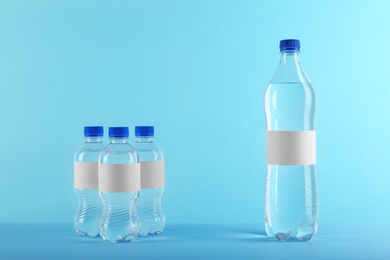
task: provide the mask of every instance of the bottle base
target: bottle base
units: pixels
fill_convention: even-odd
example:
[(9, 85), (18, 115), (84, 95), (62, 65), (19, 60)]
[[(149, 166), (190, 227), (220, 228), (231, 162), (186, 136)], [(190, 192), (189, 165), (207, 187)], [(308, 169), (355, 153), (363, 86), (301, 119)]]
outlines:
[(313, 236), (317, 233), (317, 230), (318, 224), (314, 225), (310, 225), (300, 226), (297, 231), (292, 232), (292, 230), (284, 231), (280, 231), (274, 232), (272, 228), (269, 224), (266, 223), (265, 226), (266, 232), (269, 237), (274, 237), (279, 241), (295, 240), (305, 242), (311, 240)]
[(131, 234), (128, 235), (123, 237), (122, 236), (118, 236), (114, 238), (112, 238), (108, 237), (105, 233), (100, 233), (100, 235), (102, 238), (102, 239), (111, 243), (123, 243), (134, 242), (136, 239), (138, 237)]
[(289, 232), (279, 232), (275, 233), (275, 237), (280, 241), (286, 241), (290, 238), (291, 232), (291, 230), (287, 231)]
[(297, 239), (303, 242), (305, 242), (311, 240), (311, 238), (312, 238), (314, 234), (313, 233), (309, 233), (311, 234), (307, 234), (302, 236), (297, 236)]
[(311, 239), (316, 233), (317, 232), (317, 228), (318, 224), (313, 225), (301, 226), (299, 228), (296, 236), (298, 240), (303, 241), (307, 241)]
[(151, 236), (155, 235), (156, 236), (162, 234), (162, 231), (157, 231), (151, 232), (145, 231), (147, 232), (141, 232), (138, 234), (142, 237), (145, 237), (151, 235)]
[(90, 231), (88, 232), (89, 231), (84, 231), (76, 227), (75, 228), (76, 233), (78, 236), (87, 237), (94, 238), (98, 236), (99, 234), (99, 232)]
[(145, 220), (141, 222), (141, 227), (139, 235), (143, 237), (150, 235), (159, 235), (162, 233), (165, 226), (165, 221), (159, 222), (160, 221), (150, 220)]
[(103, 240), (108, 241), (111, 243), (120, 243), (125, 242), (123, 243), (131, 242), (135, 241), (139, 234), (139, 225), (138, 227), (134, 227), (129, 230), (125, 231), (126, 230), (115, 229), (107, 230), (101, 229), (100, 234)]

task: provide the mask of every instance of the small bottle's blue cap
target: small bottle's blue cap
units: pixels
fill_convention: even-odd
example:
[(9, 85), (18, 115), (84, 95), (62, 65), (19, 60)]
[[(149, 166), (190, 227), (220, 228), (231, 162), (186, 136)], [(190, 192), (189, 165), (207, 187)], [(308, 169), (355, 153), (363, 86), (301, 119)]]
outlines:
[(291, 50), (295, 50), (300, 51), (300, 41), (296, 39), (285, 39), (280, 41), (280, 45), (279, 45), (281, 53), (282, 51)]
[(129, 137), (129, 128), (127, 127), (109, 127), (109, 137), (125, 138)]
[(102, 136), (104, 135), (104, 131), (103, 126), (85, 126), (84, 129), (84, 136), (87, 137)]
[(154, 126), (136, 126), (135, 129), (135, 136), (154, 136)]

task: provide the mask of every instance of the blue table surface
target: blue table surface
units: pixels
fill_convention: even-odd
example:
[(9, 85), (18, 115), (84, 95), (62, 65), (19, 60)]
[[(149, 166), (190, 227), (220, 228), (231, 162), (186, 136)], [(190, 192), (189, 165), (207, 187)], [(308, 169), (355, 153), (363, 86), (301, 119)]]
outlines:
[(0, 259), (113, 259), (117, 258), (130, 259), (390, 259), (390, 243), (387, 236), (390, 232), (390, 226), (384, 227), (365, 225), (340, 225), (320, 224), (318, 235), (308, 242), (280, 242), (266, 236), (262, 224), (167, 224), (163, 234), (157, 236), (139, 237), (135, 242), (112, 244), (104, 241), (100, 238), (91, 238), (79, 237), (75, 234), (72, 224), (0, 224)]

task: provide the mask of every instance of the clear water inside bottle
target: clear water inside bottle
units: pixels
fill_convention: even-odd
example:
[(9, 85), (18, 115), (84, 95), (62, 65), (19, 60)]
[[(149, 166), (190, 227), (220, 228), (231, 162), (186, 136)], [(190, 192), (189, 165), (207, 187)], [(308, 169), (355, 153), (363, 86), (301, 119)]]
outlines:
[[(99, 192), (103, 203), (103, 212), (100, 227), (100, 234), (103, 239), (113, 243), (120, 242), (133, 242), (138, 236), (140, 228), (140, 221), (137, 213), (136, 202), (140, 192)], [(131, 164), (138, 163), (138, 156), (132, 146), (128, 144), (127, 138), (111, 138), (110, 143), (101, 154), (100, 158), (100, 162), (104, 164)]]
[[(315, 169), (315, 165), (275, 165), (267, 164), (265, 199), (265, 225), (267, 234), (281, 240), (286, 240), (292, 237), (305, 241), (310, 239), (317, 232), (318, 220), (318, 202), (317, 179)], [(265, 108), (268, 131), (294, 131), (315, 130), (316, 95), (314, 89), (309, 81), (297, 82), (286, 82), (280, 83), (273, 81), (267, 88), (265, 95)], [(303, 74), (303, 78), (308, 77)], [(283, 70), (279, 67), (279, 71)]]
[(282, 131), (292, 131), (315, 130), (316, 95), (313, 87), (310, 82), (290, 82), (288, 83), (272, 83), (268, 85), (265, 95), (265, 106), (267, 125), (267, 130)]
[(139, 234), (140, 224), (136, 209), (136, 201), (138, 196), (138, 192), (100, 192), (103, 203), (103, 213), (100, 225), (101, 229), (100, 234), (104, 240), (107, 240), (114, 243), (119, 242), (130, 242), (135, 240)]
[[(102, 203), (100, 198), (98, 189), (79, 189), (75, 188), (74, 190), (77, 197), (78, 203), (78, 208), (76, 213), (74, 217), (74, 226), (75, 230), (78, 235), (83, 236), (96, 237), (99, 233), (99, 225), (102, 214)], [(75, 162), (91, 162), (98, 163), (99, 156), (101, 152), (105, 146), (102, 140), (102, 136), (98, 137), (86, 137), (86, 143), (76, 151), (74, 158)]]
[(318, 209), (317, 186), (315, 169), (315, 165), (301, 166), (267, 165), (267, 170), (265, 198), (265, 219), (266, 231), (269, 236), (274, 236), (280, 240), (285, 240), (291, 237), (295, 237), (301, 240), (309, 240), (317, 231)]
[(140, 234), (141, 236), (145, 236), (149, 234), (159, 235), (163, 230), (165, 226), (166, 220), (165, 214), (163, 212), (161, 205), (161, 201), (164, 190), (164, 188), (145, 188), (141, 189), (139, 198), (137, 202), (137, 209), (141, 223), (141, 227)]
[[(141, 224), (140, 236), (146, 236), (149, 234), (159, 235), (163, 230), (165, 226), (166, 222), (166, 217), (163, 211), (161, 203), (164, 190), (162, 186), (161, 188), (142, 188), (137, 203), (137, 209)], [(153, 137), (136, 137), (136, 142), (134, 143), (134, 147), (138, 153), (140, 162), (160, 161), (165, 159), (162, 151), (156, 147), (153, 141)]]
[(102, 205), (101, 200), (99, 196), (99, 191), (96, 189), (75, 189), (75, 192), (78, 199), (78, 209), (74, 218), (74, 227), (77, 234), (81, 236), (85, 236), (96, 237), (99, 233), (99, 225), (102, 213)]

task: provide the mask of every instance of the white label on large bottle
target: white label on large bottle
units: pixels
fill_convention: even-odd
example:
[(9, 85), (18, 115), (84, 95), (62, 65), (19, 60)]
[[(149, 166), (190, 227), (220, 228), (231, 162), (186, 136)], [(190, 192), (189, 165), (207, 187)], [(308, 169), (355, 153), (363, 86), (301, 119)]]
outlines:
[(316, 130), (309, 130), (307, 131), (267, 131), (266, 136), (266, 160), (267, 164), (282, 165), (311, 165), (316, 164)]
[(74, 162), (74, 188), (81, 189), (98, 189), (98, 163), (96, 162)]
[(140, 163), (134, 164), (99, 164), (99, 191), (104, 192), (135, 192), (140, 190), (141, 183), (140, 174)]
[(149, 162), (141, 162), (141, 188), (159, 188), (164, 187), (165, 183), (165, 165), (164, 161), (153, 161)]

